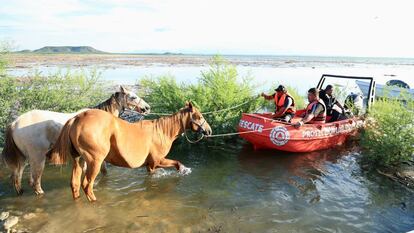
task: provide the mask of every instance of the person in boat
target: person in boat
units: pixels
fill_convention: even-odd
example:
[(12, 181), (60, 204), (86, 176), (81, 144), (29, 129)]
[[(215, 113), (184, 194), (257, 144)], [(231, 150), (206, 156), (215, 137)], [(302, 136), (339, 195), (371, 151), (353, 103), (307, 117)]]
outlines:
[(325, 123), (326, 119), (326, 107), (324, 101), (319, 98), (319, 92), (317, 88), (312, 88), (308, 90), (308, 99), (309, 103), (306, 109), (305, 115), (301, 120), (294, 124), (295, 127), (298, 128), (307, 123), (312, 124), (321, 124)]
[[(341, 104), (336, 98), (333, 94), (333, 86), (331, 85), (327, 85), (325, 89), (320, 91), (319, 95), (320, 99), (322, 99), (325, 104), (327, 113), (327, 116), (331, 116), (329, 122), (333, 122), (339, 120), (341, 116), (345, 112), (344, 108)], [(335, 105), (339, 107), (341, 110), (341, 112), (334, 108)]]
[(296, 110), (295, 107), (295, 101), (293, 97), (288, 93), (286, 89), (283, 85), (279, 85), (277, 89), (275, 89), (275, 93), (272, 95), (267, 95), (263, 93), (260, 95), (262, 96), (267, 100), (274, 100), (275, 106), (275, 113), (272, 117), (275, 119), (282, 120), (280, 121), (290, 122), (291, 120), (295, 115)]

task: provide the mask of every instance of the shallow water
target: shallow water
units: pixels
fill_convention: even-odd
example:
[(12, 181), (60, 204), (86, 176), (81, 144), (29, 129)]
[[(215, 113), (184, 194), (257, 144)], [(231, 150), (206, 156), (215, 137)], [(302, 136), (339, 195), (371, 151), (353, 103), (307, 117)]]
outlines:
[(29, 220), (22, 219), (18, 226), (36, 232), (174, 232), (347, 232), (404, 232), (414, 229), (414, 193), (382, 177), (363, 173), (357, 163), (358, 153), (355, 147), (349, 146), (331, 150), (300, 154), (291, 154), (274, 151), (255, 151), (247, 144), (242, 149), (234, 148), (222, 149), (197, 146), (189, 147), (185, 144), (180, 147), (176, 146), (168, 157), (180, 160), (187, 166), (192, 168), (191, 174), (184, 176), (171, 169), (163, 169), (151, 176), (147, 174), (145, 169), (127, 169), (110, 166), (107, 177), (100, 177), (94, 190), (99, 202), (88, 204), (83, 192), (80, 200), (72, 201), (69, 185), (70, 171), (69, 166), (61, 168), (48, 166), (44, 175), (43, 184), (46, 195), (42, 197), (35, 197), (27, 184), (27, 171), (24, 181), (26, 191), (22, 197), (16, 197), (7, 179), (5, 169), (0, 169), (0, 210), (10, 210), (15, 214), (35, 212), (37, 216)]
[[(403, 80), (414, 88), (414, 65), (406, 65), (390, 63), (347, 63), (343, 64), (338, 61), (338, 63), (314, 63), (310, 61), (309, 62), (286, 64), (277, 67), (252, 65), (246, 66), (238, 64), (237, 68), (240, 77), (251, 77), (257, 86), (257, 92), (268, 91), (271, 86), (281, 83), (297, 88), (300, 93), (305, 93), (311, 87), (316, 86), (322, 74), (329, 74), (359, 76), (375, 77), (378, 83), (385, 84), (387, 80), (396, 79)], [(194, 83), (201, 76), (201, 72), (208, 70), (208, 66), (192, 65), (183, 64), (179, 65), (155, 64), (149, 64), (146, 66), (130, 66), (122, 65), (107, 67), (108, 63), (101, 66), (86, 66), (81, 68), (50, 66), (35, 66), (31, 68), (20, 68), (8, 69), (8, 74), (16, 76), (24, 76), (36, 72), (40, 72), (45, 75), (49, 74), (53, 74), (58, 71), (65, 72), (69, 69), (70, 71), (83, 70), (87, 71), (97, 69), (100, 73), (102, 78), (115, 84), (134, 84), (141, 79), (145, 77), (155, 77), (165, 75), (171, 75), (179, 82)], [(331, 79), (326, 82), (340, 84), (352, 90), (356, 87), (355, 80), (340, 81)]]

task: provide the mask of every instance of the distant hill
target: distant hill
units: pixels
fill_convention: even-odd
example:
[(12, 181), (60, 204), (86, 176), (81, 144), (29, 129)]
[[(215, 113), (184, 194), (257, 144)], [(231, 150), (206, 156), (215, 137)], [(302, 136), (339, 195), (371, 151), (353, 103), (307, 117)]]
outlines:
[(22, 52), (43, 53), (78, 53), (82, 54), (88, 53), (92, 54), (101, 53), (105, 53), (105, 52), (98, 50), (90, 46), (45, 46), (45, 47), (35, 50), (32, 51), (28, 50), (19, 51)]

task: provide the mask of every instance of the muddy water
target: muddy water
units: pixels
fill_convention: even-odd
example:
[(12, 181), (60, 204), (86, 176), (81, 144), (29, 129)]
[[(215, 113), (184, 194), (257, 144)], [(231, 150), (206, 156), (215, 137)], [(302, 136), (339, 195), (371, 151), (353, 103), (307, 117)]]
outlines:
[(47, 167), (43, 181), (46, 194), (43, 198), (35, 197), (27, 184), (27, 172), (24, 180), (26, 193), (21, 197), (15, 196), (7, 179), (5, 169), (0, 169), (0, 211), (8, 210), (17, 215), (34, 212), (35, 216), (29, 219), (20, 218), (18, 228), (24, 228), (34, 232), (238, 232), (404, 232), (414, 229), (414, 193), (377, 175), (363, 173), (357, 162), (358, 154), (356, 148), (349, 146), (333, 150), (301, 154), (290, 154), (273, 151), (254, 151), (247, 144), (242, 148), (216, 148), (184, 147), (175, 147), (170, 156), (181, 161), (187, 166), (192, 168), (192, 174), (185, 176), (178, 175), (174, 170), (166, 169), (159, 170), (155, 175), (149, 176), (144, 169), (126, 169), (110, 166), (108, 175), (100, 178), (94, 190), (99, 202), (89, 204), (83, 194), (79, 201), (72, 201), (69, 185), (70, 167)]

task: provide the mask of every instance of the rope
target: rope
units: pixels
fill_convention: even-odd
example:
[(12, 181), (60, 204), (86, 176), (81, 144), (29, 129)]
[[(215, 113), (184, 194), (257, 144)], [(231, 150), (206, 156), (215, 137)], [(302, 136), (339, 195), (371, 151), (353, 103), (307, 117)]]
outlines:
[[(203, 112), (202, 113), (203, 115), (207, 115), (215, 113), (227, 111), (235, 109), (247, 104), (255, 100), (258, 97), (253, 97), (252, 99), (242, 103), (235, 106), (223, 109), (213, 111)], [(174, 113), (158, 113), (152, 112), (147, 114), (148, 115), (153, 115), (166, 116), (171, 115)]]
[(145, 115), (153, 115), (168, 116), (173, 114), (171, 113), (159, 113), (151, 112)]
[(186, 132), (183, 133), (187, 141), (192, 144), (198, 143), (200, 141), (205, 137), (203, 133), (202, 136), (198, 139), (194, 141), (189, 139)]
[(206, 115), (220, 112), (227, 111), (238, 108), (251, 102), (255, 100), (257, 98), (252, 98), (252, 99), (247, 101), (235, 106), (228, 108), (212, 111), (204, 112), (201, 114)]

